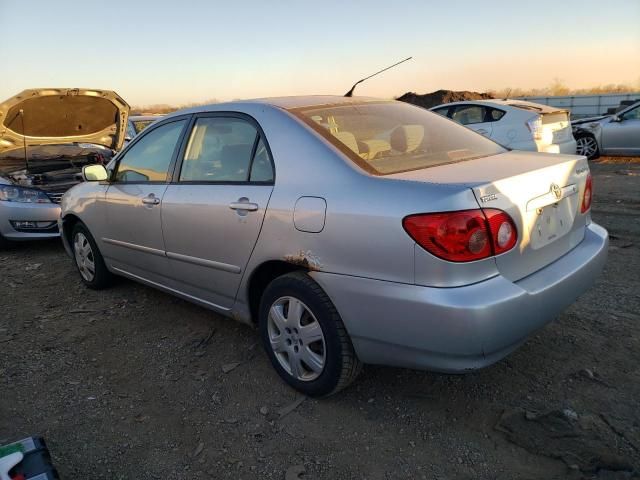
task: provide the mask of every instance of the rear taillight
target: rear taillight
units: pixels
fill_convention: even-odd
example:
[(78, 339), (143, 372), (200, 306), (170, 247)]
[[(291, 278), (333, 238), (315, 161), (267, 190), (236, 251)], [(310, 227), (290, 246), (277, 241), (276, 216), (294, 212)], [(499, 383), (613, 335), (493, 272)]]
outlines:
[(514, 247), (517, 241), (517, 234), (516, 227), (511, 217), (506, 213), (500, 210), (494, 209), (485, 209), (483, 210), (488, 222), (492, 240), (493, 254), (496, 255), (503, 253)]
[(513, 248), (517, 241), (517, 231), (514, 223), (510, 216), (501, 210), (493, 209), (474, 209), (461, 211), (412, 215), (404, 218), (403, 227), (412, 238), (423, 248), (434, 255), (449, 261), (460, 262), (474, 261), (503, 253)]
[(590, 209), (592, 201), (593, 190), (592, 185), (592, 177), (590, 173), (587, 177), (581, 205), (581, 213), (586, 213)]

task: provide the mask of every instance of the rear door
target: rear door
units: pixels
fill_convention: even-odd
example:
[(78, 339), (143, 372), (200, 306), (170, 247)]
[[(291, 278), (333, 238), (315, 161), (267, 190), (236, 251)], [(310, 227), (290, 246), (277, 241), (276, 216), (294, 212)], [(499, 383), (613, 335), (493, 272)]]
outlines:
[(637, 107), (622, 114), (618, 122), (610, 122), (603, 125), (602, 140), (602, 147), (604, 152), (612, 154), (632, 155), (636, 155), (640, 154), (640, 104)]
[(161, 222), (161, 202), (170, 180), (180, 139), (187, 123), (187, 118), (183, 117), (170, 122), (165, 123), (145, 133), (120, 156), (105, 196), (106, 227), (103, 241), (103, 253), (115, 268), (149, 280), (161, 282), (167, 268)]
[(491, 137), (492, 131), (492, 123), (486, 118), (487, 110), (484, 106), (472, 104), (463, 104), (453, 107), (449, 112), (451, 119), (487, 137)]
[(177, 181), (169, 185), (163, 198), (162, 209), (162, 226), (171, 276), (180, 291), (221, 308), (228, 309), (233, 304), (243, 272), (259, 235), (274, 181), (273, 164), (266, 140), (257, 123), (248, 116), (229, 113), (197, 115), (183, 149), (176, 172)]

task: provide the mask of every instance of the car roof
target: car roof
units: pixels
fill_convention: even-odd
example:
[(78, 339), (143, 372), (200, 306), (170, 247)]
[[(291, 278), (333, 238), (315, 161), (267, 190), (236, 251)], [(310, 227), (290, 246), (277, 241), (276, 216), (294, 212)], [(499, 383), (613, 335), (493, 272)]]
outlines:
[(306, 96), (293, 96), (252, 99), (210, 104), (193, 107), (173, 112), (167, 116), (176, 116), (186, 114), (199, 113), (213, 111), (222, 111), (237, 108), (245, 107), (249, 105), (267, 105), (286, 110), (293, 110), (298, 108), (330, 106), (368, 103), (371, 102), (390, 102), (394, 101), (369, 97), (348, 97), (333, 95), (310, 95)]
[(333, 105), (342, 105), (355, 104), (384, 101), (383, 99), (368, 97), (348, 97), (333, 95), (311, 95), (307, 96), (291, 96), (267, 98), (260, 98), (247, 101), (250, 102), (264, 103), (288, 110), (292, 109), (308, 107), (315, 107)]

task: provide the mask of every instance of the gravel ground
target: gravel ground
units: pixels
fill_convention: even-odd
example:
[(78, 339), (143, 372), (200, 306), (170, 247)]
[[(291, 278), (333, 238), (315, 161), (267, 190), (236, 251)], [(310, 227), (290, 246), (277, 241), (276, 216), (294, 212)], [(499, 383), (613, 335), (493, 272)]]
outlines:
[(556, 320), (532, 337), (522, 348), (492, 367), (462, 377), (370, 366), (349, 389), (327, 400), (303, 399), (279, 380), (261, 349), (257, 332), (158, 291), (124, 280), (108, 291), (87, 291), (58, 242), (19, 244), (0, 254), (0, 444), (34, 434), (44, 434), (62, 478), (131, 479), (282, 478), (333, 479), (458, 478), (467, 479), (639, 478), (640, 462), (640, 162), (608, 160), (592, 164), (596, 194), (592, 216), (612, 234), (608, 265), (594, 287)]

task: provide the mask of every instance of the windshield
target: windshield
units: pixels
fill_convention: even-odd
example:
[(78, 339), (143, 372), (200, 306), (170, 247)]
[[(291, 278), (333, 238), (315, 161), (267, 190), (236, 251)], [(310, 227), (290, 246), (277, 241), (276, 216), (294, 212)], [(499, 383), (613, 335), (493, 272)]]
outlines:
[(377, 175), (383, 175), (424, 168), (498, 154), (506, 151), (503, 147), (470, 130), (427, 110), (400, 102), (381, 102), (330, 106), (299, 108), (291, 111), (337, 147), (364, 170)]

